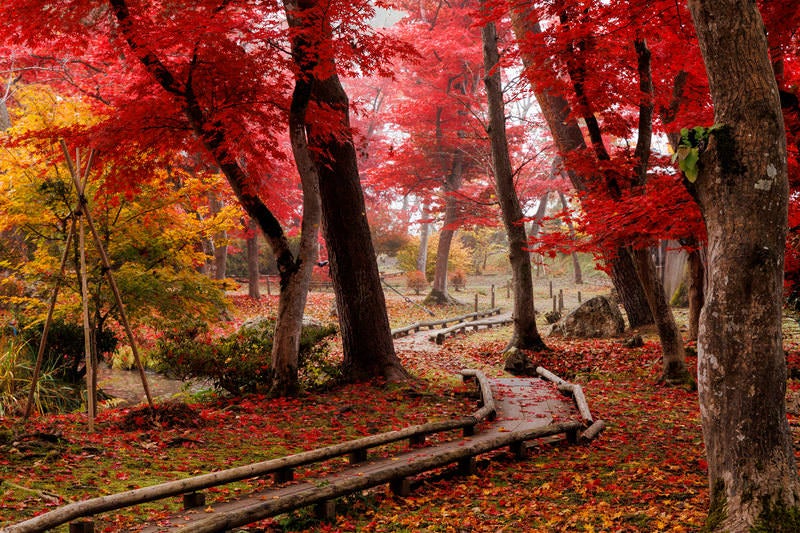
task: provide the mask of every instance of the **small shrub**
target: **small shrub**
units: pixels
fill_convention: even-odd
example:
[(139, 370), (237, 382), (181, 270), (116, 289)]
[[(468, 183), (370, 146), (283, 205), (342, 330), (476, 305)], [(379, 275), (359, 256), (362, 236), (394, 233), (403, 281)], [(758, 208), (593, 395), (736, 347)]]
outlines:
[(450, 282), (456, 291), (462, 291), (466, 286), (466, 275), (464, 271), (459, 269), (454, 272), (450, 278)]
[[(72, 384), (80, 383), (85, 373), (85, 355), (84, 330), (81, 324), (66, 321), (62, 319), (54, 319), (50, 325), (43, 360), (43, 366), (51, 369), (54, 378)], [(94, 336), (98, 354), (104, 355), (113, 353), (117, 349), (118, 340), (114, 332), (107, 329), (102, 329), (94, 331)], [(23, 328), (25, 340), (32, 346), (38, 346), (41, 340), (44, 324), (40, 323), (32, 327)]]
[[(274, 329), (274, 319), (265, 319), (246, 324), (236, 333), (211, 341), (207, 329), (201, 324), (189, 324), (185, 330), (169, 332), (157, 344), (159, 370), (171, 377), (184, 380), (193, 378), (210, 379), (216, 388), (234, 395), (264, 390), (270, 383), (270, 368)], [(313, 389), (329, 379), (336, 379), (338, 375), (334, 365), (326, 360), (327, 348), (325, 344), (320, 345), (321, 340), (337, 332), (335, 326), (311, 325), (304, 328), (301, 335), (299, 359), (298, 364), (301, 376), (305, 376)]]
[(424, 273), (420, 271), (413, 271), (406, 274), (406, 278), (407, 288), (414, 290), (416, 295), (420, 295), (422, 291), (428, 289), (428, 282)]

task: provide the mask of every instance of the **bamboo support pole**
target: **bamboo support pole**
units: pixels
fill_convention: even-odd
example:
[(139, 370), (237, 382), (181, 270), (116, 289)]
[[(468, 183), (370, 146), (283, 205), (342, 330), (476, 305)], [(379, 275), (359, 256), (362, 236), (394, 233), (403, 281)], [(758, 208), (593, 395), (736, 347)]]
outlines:
[(66, 239), (64, 251), (62, 255), (58, 277), (50, 301), (47, 316), (43, 327), (42, 336), (40, 340), (37, 356), (26, 406), (23, 417), (26, 422), (31, 413), (32, 407), (34, 402), (35, 392), (41, 370), (46, 342), (52, 320), (57, 299), (60, 288), (65, 272), (67, 259), (71, 243), (75, 233), (76, 227), (75, 218), (72, 218), (71, 225)]
[[(137, 345), (129, 323), (118, 287), (111, 271), (111, 265), (104, 247), (95, 227), (89, 210), (85, 208), (87, 203), (84, 194), (84, 189), (69, 153), (66, 143), (62, 138), (60, 142), (74, 183), (78, 192), (86, 223), (89, 228), (99, 252), (105, 274), (114, 295), (119, 311), (121, 320), (130, 344), (135, 361), (137, 365), (146, 397), (150, 407), (155, 408), (151, 395), (143, 364), (139, 355)], [(91, 151), (86, 172), (87, 178), (94, 156), (94, 151)]]
[(89, 299), (85, 247), (85, 229), (84, 218), (82, 212), (79, 221), (80, 276), (82, 308), (82, 316), (84, 332), (84, 345), (86, 365), (87, 408), (89, 432), (94, 432), (95, 403), (96, 393), (94, 389), (94, 368), (91, 345), (91, 327), (89, 318), (88, 303)]

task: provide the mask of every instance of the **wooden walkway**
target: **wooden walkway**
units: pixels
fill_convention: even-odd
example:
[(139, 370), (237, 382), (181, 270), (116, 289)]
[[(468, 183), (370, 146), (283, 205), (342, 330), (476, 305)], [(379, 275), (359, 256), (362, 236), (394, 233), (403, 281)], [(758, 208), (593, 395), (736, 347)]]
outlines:
[[(592, 439), (604, 428), (604, 422), (593, 419), (580, 386), (571, 384), (540, 367), (537, 371), (542, 378), (515, 378), (489, 379), (478, 370), (462, 370), (465, 379), (475, 379), (480, 397), (480, 408), (469, 416), (405, 428), (290, 456), (66, 505), (28, 520), (0, 529), (0, 533), (37, 533), (69, 522), (71, 533), (94, 532), (94, 522), (83, 518), (143, 503), (182, 495), (185, 509), (157, 522), (138, 525), (129, 532), (212, 532), (225, 531), (293, 510), (314, 505), (322, 517), (330, 518), (334, 515), (336, 498), (387, 483), (399, 495), (409, 494), (414, 475), (454, 465), (461, 473), (474, 473), (476, 456), (507, 447), (518, 457), (524, 457), (531, 443), (541, 439), (575, 442)], [(272, 488), (245, 495), (237, 499), (208, 504), (200, 490), (271, 473), (275, 482)], [(295, 467), (312, 464), (349, 455), (350, 465), (328, 475), (296, 481), (292, 480)], [(387, 450), (370, 458), (367, 452), (385, 445), (408, 440), (408, 447), (387, 457)], [(450, 440), (425, 446), (426, 436), (451, 434)], [(461, 430), (461, 435), (451, 433)]]
[(386, 458), (377, 458), (354, 464), (340, 471), (326, 476), (283, 485), (261, 492), (256, 492), (237, 499), (186, 510), (173, 517), (134, 531), (149, 533), (174, 531), (188, 533), (224, 531), (309, 505), (317, 505), (319, 514), (330, 516), (333, 512), (335, 498), (387, 483), (400, 495), (406, 495), (410, 489), (412, 476), (437, 468), (455, 465), (461, 473), (473, 473), (477, 455), (508, 446), (519, 456), (525, 455), (525, 445), (534, 439), (558, 436), (575, 442), (585, 425), (578, 410), (570, 399), (558, 391), (555, 384), (538, 378), (489, 379), (496, 406), (496, 417), (491, 424), (472, 436), (465, 436), (437, 445), (410, 449)]

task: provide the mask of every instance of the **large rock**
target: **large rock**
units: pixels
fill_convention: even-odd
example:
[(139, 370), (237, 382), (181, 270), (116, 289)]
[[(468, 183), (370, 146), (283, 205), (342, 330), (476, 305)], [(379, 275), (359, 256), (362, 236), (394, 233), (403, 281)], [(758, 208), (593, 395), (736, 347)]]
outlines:
[(625, 326), (624, 320), (617, 306), (612, 304), (608, 297), (598, 296), (586, 301), (553, 326), (549, 335), (577, 338), (602, 338), (619, 336), (624, 332)]

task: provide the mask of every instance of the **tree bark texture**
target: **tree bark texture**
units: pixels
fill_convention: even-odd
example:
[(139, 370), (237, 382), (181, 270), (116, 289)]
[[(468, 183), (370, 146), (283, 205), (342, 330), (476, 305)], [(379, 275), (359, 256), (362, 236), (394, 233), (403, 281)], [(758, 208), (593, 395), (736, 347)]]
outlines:
[(427, 206), (423, 205), (421, 210), (422, 212), (421, 216), (425, 221), (421, 223), (420, 234), (420, 239), (419, 250), (417, 255), (416, 264), (417, 270), (425, 275), (427, 267), (428, 246), (430, 231), (430, 223), (427, 221), (429, 214)]
[(285, 4), (290, 24), (309, 45), (293, 54), (298, 71), (298, 79), (310, 83), (312, 103), (328, 108), (329, 116), (335, 116), (336, 124), (319, 124), (310, 116), (306, 116), (306, 131), (311, 157), (319, 177), (319, 185), (326, 241), (328, 248), (331, 274), (337, 301), (344, 356), (343, 367), (347, 378), (358, 380), (381, 377), (391, 380), (404, 379), (407, 375), (395, 353), (374, 249), (367, 220), (365, 203), (358, 170), (357, 155), (350, 130), (347, 96), (338, 77), (332, 49), (332, 29), (325, 2), (302, 0), (295, 3), (287, 0)]
[(681, 335), (666, 297), (663, 284), (656, 271), (655, 265), (650, 251), (646, 249), (630, 250), (632, 260), (647, 297), (654, 318), (662, 350), (662, 380), (672, 383), (685, 383), (688, 377), (688, 373), (685, 361), (685, 352)]
[(487, 132), (491, 143), (492, 163), (495, 181), (495, 186), (501, 209), (502, 216), (509, 242), (509, 258), (512, 270), (512, 281), (514, 292), (514, 303), (513, 308), (514, 328), (512, 337), (507, 347), (531, 350), (541, 350), (546, 348), (537, 329), (530, 256), (527, 250), (528, 241), (523, 218), (524, 217), (514, 185), (513, 169), (511, 164), (506, 133), (505, 110), (501, 85), (500, 60), (497, 44), (497, 35), (494, 23), (490, 22), (482, 27), (483, 53), (485, 74), (484, 81), (487, 90), (489, 121)]
[[(223, 230), (215, 234), (213, 238), (214, 248), (214, 279), (218, 280), (222, 280), (226, 278), (227, 255), (227, 241), (228, 237), (227, 232)], [(211, 215), (215, 216), (221, 211), (224, 205), (216, 193), (212, 192), (209, 195), (209, 206)]]
[(687, 340), (692, 341), (698, 341), (700, 313), (704, 304), (704, 297), (705, 265), (703, 258), (703, 252), (699, 249), (693, 249), (688, 252), (688, 257), (687, 262), (689, 271), (688, 276), (688, 299), (689, 311)]
[(688, 0), (709, 79), (717, 129), (709, 137), (706, 149), (699, 158), (696, 191), (708, 232), (706, 302), (701, 312), (698, 348), (698, 386), (712, 497), (709, 527), (717, 531), (748, 531), (757, 523), (762, 531), (797, 530), (785, 521), (793, 515), (797, 521), (800, 485), (785, 408), (786, 369), (781, 330), (783, 287), (782, 282), (788, 194), (786, 139), (776, 82), (770, 61), (763, 23), (755, 2), (740, 0)]
[(447, 288), (448, 264), (451, 244), (456, 230), (451, 227), (458, 223), (458, 201), (454, 193), (461, 189), (465, 154), (457, 148), (453, 155), (452, 166), (447, 176), (444, 188), (445, 198), (445, 215), (437, 246), (436, 261), (434, 273), (433, 285), (430, 294), (425, 298), (425, 303), (444, 304), (451, 304), (455, 301), (449, 294)]
[(248, 276), (248, 297), (255, 299), (260, 299), (260, 293), (259, 280), (260, 276), (259, 267), (259, 246), (257, 233), (258, 229), (257, 222), (250, 218), (249, 223), (249, 230), (255, 233), (246, 241)]
[[(541, 86), (532, 74), (529, 77), (533, 91), (560, 155), (567, 160), (572, 152), (586, 150), (587, 146), (580, 128), (576, 120), (572, 118), (570, 105), (563, 97)], [(633, 328), (654, 323), (647, 301), (633, 265), (626, 249), (622, 248), (606, 254), (610, 277), (628, 318), (629, 326)], [(527, 35), (541, 32), (540, 26), (532, 21), (530, 11), (512, 7), (511, 14), (513, 29), (517, 40), (523, 43)], [(587, 191), (588, 178), (568, 169), (567, 173), (571, 182), (577, 191)], [(533, 73), (536, 63), (536, 59), (531, 52), (523, 47), (521, 54), (526, 71)]]
[[(691, 379), (686, 368), (683, 340), (674, 318), (663, 284), (663, 280), (658, 274), (652, 255), (648, 249), (631, 250), (632, 258), (652, 315), (655, 321), (662, 349), (663, 381), (670, 383), (685, 383)], [(641, 95), (640, 100), (637, 142), (634, 154), (634, 177), (636, 187), (643, 187), (647, 181), (652, 138), (653, 98), (653, 87), (650, 62), (651, 55), (645, 39), (637, 39), (634, 44), (637, 56), (637, 70)]]

